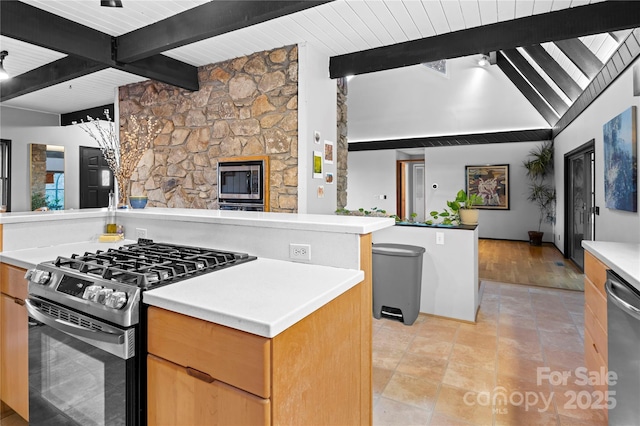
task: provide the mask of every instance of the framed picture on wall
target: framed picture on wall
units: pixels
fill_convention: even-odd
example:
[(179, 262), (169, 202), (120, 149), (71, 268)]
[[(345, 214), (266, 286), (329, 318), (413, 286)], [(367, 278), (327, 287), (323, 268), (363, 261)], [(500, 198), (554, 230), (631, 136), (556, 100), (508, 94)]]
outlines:
[(324, 143), (324, 160), (326, 164), (333, 164), (334, 152), (334, 142), (325, 140)]
[(603, 126), (604, 154), (604, 190), (605, 204), (607, 208), (633, 212), (637, 212), (637, 152), (636, 129), (636, 107), (632, 106), (612, 119)]
[(466, 190), (467, 194), (476, 194), (483, 198), (483, 204), (475, 207), (482, 209), (488, 209), (509, 210), (509, 164), (505, 165), (496, 165), (466, 166)]
[(316, 179), (323, 179), (323, 153), (319, 151), (313, 151), (313, 178)]

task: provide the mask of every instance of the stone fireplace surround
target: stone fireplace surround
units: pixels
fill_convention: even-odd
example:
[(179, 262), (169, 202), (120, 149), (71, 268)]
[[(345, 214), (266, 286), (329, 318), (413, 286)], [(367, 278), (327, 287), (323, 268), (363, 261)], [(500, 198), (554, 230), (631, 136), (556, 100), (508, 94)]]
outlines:
[(149, 206), (162, 207), (217, 209), (217, 163), (219, 158), (268, 155), (270, 167), (270, 211), (283, 212), (297, 212), (298, 178), (298, 46), (288, 46), (200, 67), (198, 71), (200, 91), (192, 92), (152, 80), (127, 85), (119, 88), (119, 114), (121, 131), (131, 125), (128, 119), (132, 114), (142, 120), (154, 115), (162, 123), (162, 130), (153, 143), (153, 147), (145, 153), (132, 177), (131, 195), (148, 195)]

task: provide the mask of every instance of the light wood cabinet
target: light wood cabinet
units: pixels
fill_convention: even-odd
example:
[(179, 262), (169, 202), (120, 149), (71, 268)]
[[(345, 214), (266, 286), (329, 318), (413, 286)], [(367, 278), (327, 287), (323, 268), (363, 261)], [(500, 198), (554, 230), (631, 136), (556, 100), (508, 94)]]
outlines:
[[(363, 327), (371, 332), (362, 312), (363, 288), (362, 282), (273, 338), (269, 339), (154, 307), (148, 308), (148, 417), (150, 425), (205, 424), (250, 424), (254, 425), (287, 424), (370, 424), (371, 339), (363, 339)], [(366, 305), (368, 321), (371, 322), (370, 305)]]
[(2, 397), (2, 401), (27, 421), (29, 413), (28, 402), (28, 315), (23, 301), (27, 298), (27, 282), (24, 278), (25, 270), (5, 264), (0, 264), (0, 360), (0, 393)]
[[(585, 290), (584, 288), (585, 302), (584, 320), (585, 326), (584, 341), (585, 365), (589, 371), (600, 372), (602, 367), (606, 373), (608, 364), (607, 321), (607, 301), (605, 287), (607, 266), (596, 258), (590, 253), (585, 250)], [(608, 390), (606, 382), (595, 386), (596, 390), (604, 392)]]
[(258, 425), (269, 424), (269, 401), (207, 377), (206, 374), (188, 370), (181, 366), (151, 355), (148, 355), (148, 361), (149, 413), (148, 424), (221, 425)]

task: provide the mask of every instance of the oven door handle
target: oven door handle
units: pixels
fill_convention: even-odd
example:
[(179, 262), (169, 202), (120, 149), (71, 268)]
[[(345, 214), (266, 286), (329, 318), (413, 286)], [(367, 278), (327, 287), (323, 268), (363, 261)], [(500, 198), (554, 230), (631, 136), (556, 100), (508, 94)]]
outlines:
[[(95, 330), (91, 330), (60, 319), (51, 317), (38, 310), (28, 298), (25, 302), (26, 309), (30, 316), (48, 326), (71, 335), (77, 336), (92, 340), (111, 344), (120, 345), (124, 344), (124, 334), (122, 333), (118, 334)], [(120, 330), (114, 329), (116, 332)]]

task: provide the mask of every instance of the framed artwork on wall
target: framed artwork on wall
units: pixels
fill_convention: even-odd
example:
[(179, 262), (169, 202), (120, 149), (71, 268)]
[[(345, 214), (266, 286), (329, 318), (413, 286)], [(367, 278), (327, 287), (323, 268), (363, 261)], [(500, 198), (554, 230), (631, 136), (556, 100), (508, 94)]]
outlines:
[(475, 206), (480, 209), (488, 209), (507, 210), (510, 208), (509, 203), (509, 164), (503, 165), (494, 165), (466, 166), (466, 191), (468, 195), (473, 194), (479, 195), (483, 200), (483, 204)]
[(326, 164), (333, 164), (334, 150), (334, 142), (325, 140), (324, 143), (324, 160)]
[(323, 153), (319, 151), (313, 151), (313, 178), (316, 179), (323, 179)]
[(632, 106), (606, 123), (603, 127), (604, 163), (604, 184), (605, 206), (608, 208), (632, 212), (637, 212), (637, 164), (636, 107)]

